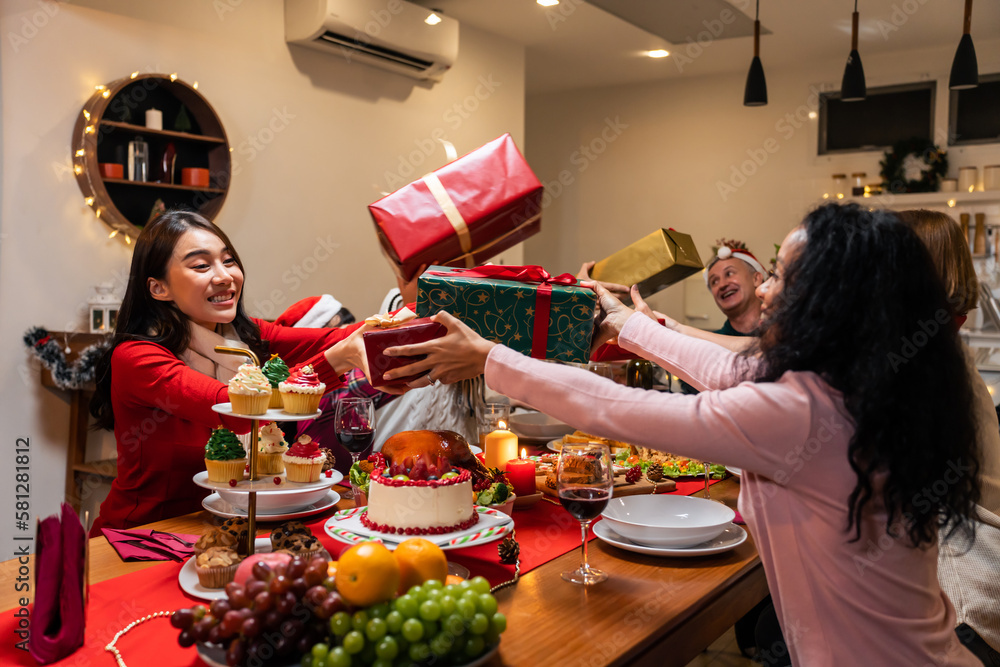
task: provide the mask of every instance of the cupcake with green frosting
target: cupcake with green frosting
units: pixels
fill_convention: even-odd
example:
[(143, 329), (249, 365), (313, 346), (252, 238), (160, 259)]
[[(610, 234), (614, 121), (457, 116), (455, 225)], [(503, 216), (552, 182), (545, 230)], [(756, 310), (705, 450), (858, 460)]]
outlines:
[(262, 371), (264, 375), (270, 383), (272, 390), (269, 406), (269, 408), (283, 408), (283, 403), (282, 397), (278, 388), (278, 384), (288, 378), (290, 374), (289, 369), (284, 361), (276, 354), (272, 354), (270, 359), (263, 364)]
[(231, 480), (242, 481), (247, 462), (246, 453), (241, 442), (233, 432), (221, 427), (214, 429), (205, 447), (205, 462), (209, 481), (227, 483)]

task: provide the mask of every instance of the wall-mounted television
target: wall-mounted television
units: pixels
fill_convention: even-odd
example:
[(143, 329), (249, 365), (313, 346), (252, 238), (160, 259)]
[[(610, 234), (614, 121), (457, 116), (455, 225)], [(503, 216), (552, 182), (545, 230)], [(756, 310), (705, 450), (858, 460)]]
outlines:
[(931, 141), (934, 135), (934, 106), (936, 82), (931, 81), (867, 89), (867, 99), (847, 103), (841, 100), (839, 91), (820, 94), (818, 150), (819, 155), (851, 152), (872, 151), (883, 151), (898, 142), (916, 138)]

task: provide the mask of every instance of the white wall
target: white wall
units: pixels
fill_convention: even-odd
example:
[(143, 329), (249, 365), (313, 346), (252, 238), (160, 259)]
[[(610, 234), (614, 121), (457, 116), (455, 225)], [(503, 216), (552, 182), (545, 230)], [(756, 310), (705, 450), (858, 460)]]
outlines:
[[(839, 88), (844, 61), (780, 67), (764, 57), (770, 104), (753, 109), (741, 106), (746, 70), (734, 74), (534, 96), (527, 99), (527, 156), (540, 179), (550, 187), (542, 234), (526, 242), (526, 261), (575, 272), (582, 261), (601, 258), (662, 226), (692, 234), (705, 261), (717, 237), (742, 239), (765, 265), (774, 254), (774, 246), (829, 189), (831, 173), (865, 171), (869, 182), (879, 182), (881, 152), (816, 157), (817, 123), (806, 116), (817, 100), (810, 87)], [(938, 79), (937, 129), (939, 146), (944, 146), (947, 126), (947, 81), (954, 48), (863, 58), (869, 87), (929, 79)], [(1000, 144), (949, 150), (950, 175), (957, 175), (958, 166), (1000, 164)], [(653, 297), (653, 306), (679, 318), (683, 311), (683, 289), (678, 285)], [(1000, 71), (1000, 43), (976, 43), (981, 73)], [(735, 190), (720, 192), (720, 184), (735, 185)]]
[[(66, 397), (39, 386), (37, 364), (20, 339), (33, 324), (56, 330), (84, 330), (85, 307), (93, 285), (109, 280), (120, 283), (128, 268), (131, 250), (89, 212), (70, 170), (70, 136), (76, 116), (96, 86), (137, 70), (170, 73), (198, 86), (220, 116), (234, 150), (235, 177), (217, 223), (228, 232), (247, 266), (246, 304), (252, 313), (271, 318), (300, 298), (329, 291), (360, 317), (373, 313), (394, 280), (377, 247), (366, 204), (446, 161), (439, 145), (430, 157), (416, 151), (439, 129), (463, 153), (509, 131), (523, 148), (524, 88), (524, 48), (500, 38), (462, 26), (459, 62), (440, 84), (427, 88), (401, 76), (284, 43), (282, 1), (260, 2), (181, 0), (168, 3), (138, 3), (121, 0), (85, 0), (72, 4), (42, 0), (5, 0), (0, 8), (0, 99), (2, 103), (2, 190), (0, 194), (0, 371), (5, 379), (0, 394), (0, 418), (5, 435), (0, 507), (14, 508), (13, 450), (16, 437), (31, 438), (31, 516), (55, 513), (63, 496), (68, 408)], [(300, 279), (294, 267), (310, 268), (320, 238), (336, 245), (334, 254)], [(14, 529), (10, 515), (0, 525), (0, 543), (9, 545)], [(91, 456), (113, 456), (113, 444), (91, 443)], [(254, 150), (249, 139), (269, 139), (266, 129), (275, 117), (273, 140)], [(508, 263), (521, 263), (520, 247), (503, 256)], [(403, 171), (395, 185), (385, 175)]]

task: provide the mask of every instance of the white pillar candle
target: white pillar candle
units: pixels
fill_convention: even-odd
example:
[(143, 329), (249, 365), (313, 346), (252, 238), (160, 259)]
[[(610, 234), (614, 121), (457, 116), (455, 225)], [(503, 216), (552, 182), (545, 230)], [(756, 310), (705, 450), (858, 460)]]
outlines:
[(162, 130), (162, 111), (152, 108), (145, 111), (145, 123), (147, 128), (157, 130)]

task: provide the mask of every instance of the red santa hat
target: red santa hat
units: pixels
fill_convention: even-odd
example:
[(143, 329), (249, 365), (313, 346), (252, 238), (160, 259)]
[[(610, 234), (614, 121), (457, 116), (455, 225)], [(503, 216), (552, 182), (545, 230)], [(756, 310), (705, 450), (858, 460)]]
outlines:
[(299, 328), (313, 328), (326, 326), (333, 316), (343, 308), (342, 304), (331, 295), (325, 295), (308, 297), (297, 302), (284, 311), (275, 321), (277, 325)]
[(710, 260), (703, 275), (707, 285), (708, 279), (708, 270), (718, 261), (732, 258), (739, 259), (747, 263), (755, 272), (760, 274), (766, 279), (767, 273), (761, 264), (751, 252), (740, 242), (723, 242), (718, 248), (716, 252), (716, 256)]

